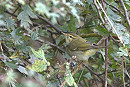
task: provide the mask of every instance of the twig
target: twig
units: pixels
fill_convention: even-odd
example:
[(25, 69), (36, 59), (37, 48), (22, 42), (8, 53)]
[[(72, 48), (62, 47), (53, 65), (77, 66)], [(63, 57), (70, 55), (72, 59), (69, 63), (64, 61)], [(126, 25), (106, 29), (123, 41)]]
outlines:
[[(105, 82), (104, 86), (107, 87), (107, 76), (108, 64), (108, 59), (107, 61), (108, 57), (108, 36), (105, 40), (105, 47), (106, 45), (105, 50)], [(104, 3), (103, 0), (101, 0), (102, 6), (105, 11)], [(104, 18), (105, 23), (107, 23), (105, 19)]]
[(122, 14), (122, 13), (119, 9), (112, 5), (107, 2), (108, 1), (103, 0), (106, 4), (110, 6), (116, 10), (120, 13)]
[(55, 32), (48, 28), (52, 27), (49, 25), (48, 25), (44, 26), (46, 25), (42, 26), (42, 24), (39, 24), (35, 22), (33, 24), (35, 28), (35, 26), (38, 27), (38, 26), (42, 27), (42, 29), (46, 30), (51, 33), (54, 34), (58, 34), (58, 32)]
[(43, 20), (44, 21), (50, 25), (52, 27), (59, 33), (63, 32), (62, 31), (49, 21), (41, 16), (39, 15), (37, 15), (39, 19)]
[(14, 13), (22, 6), (18, 4), (18, 6), (12, 14), (16, 14)]
[(126, 21), (127, 21), (129, 28), (130, 26), (130, 20), (129, 19), (127, 10), (124, 4), (123, 0), (120, 0), (121, 5), (124, 11)]
[(104, 7), (104, 3), (103, 0), (101, 0), (102, 5), (103, 9), (105, 9)]
[(103, 82), (105, 81), (99, 76), (100, 75), (95, 72), (88, 66), (87, 65), (83, 64), (91, 73), (95, 75)]
[(122, 76), (123, 80), (123, 87), (125, 87), (125, 83), (124, 74), (124, 55), (122, 55), (122, 68), (123, 78)]
[[(114, 70), (112, 71), (108, 71), (107, 73), (117, 72), (119, 70)], [(105, 72), (104, 72), (100, 74), (98, 74), (99, 76), (105, 74)]]
[(108, 37), (105, 41), (105, 47), (106, 45), (105, 52), (105, 87), (107, 87), (107, 76), (108, 64), (108, 59), (107, 61), (108, 57)]
[(5, 10), (7, 11), (3, 11), (6, 13), (11, 15), (12, 16), (16, 17), (18, 16), (14, 14), (9, 12), (10, 11)]

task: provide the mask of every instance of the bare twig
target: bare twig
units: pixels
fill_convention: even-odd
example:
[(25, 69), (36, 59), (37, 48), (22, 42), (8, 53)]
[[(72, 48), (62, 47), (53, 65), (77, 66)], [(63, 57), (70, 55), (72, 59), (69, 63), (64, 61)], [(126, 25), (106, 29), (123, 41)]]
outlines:
[[(106, 45), (105, 50), (105, 82), (104, 86), (107, 87), (107, 75), (108, 63), (107, 56), (108, 58), (108, 36), (105, 40), (105, 47)], [(103, 0), (101, 0), (102, 6), (105, 11), (104, 3)], [(104, 18), (105, 23), (107, 23), (105, 19)]]
[[(112, 71), (108, 71), (107, 73), (117, 72), (119, 70), (114, 70)], [(104, 75), (106, 73), (104, 72), (100, 74), (97, 75), (101, 76), (99, 75)]]
[(105, 9), (104, 7), (104, 3), (103, 0), (101, 0), (102, 5), (103, 9)]
[(112, 5), (107, 2), (108, 1), (103, 0), (106, 4), (110, 6), (116, 10), (120, 13), (122, 14), (122, 13), (119, 9)]
[(103, 82), (105, 81), (100, 77), (100, 75), (95, 72), (88, 66), (84, 64), (83, 64), (91, 73), (95, 75)]
[(120, 0), (121, 5), (124, 11), (126, 21), (127, 21), (129, 28), (130, 26), (130, 20), (129, 19), (127, 10), (124, 4), (123, 0)]
[(41, 16), (39, 15), (37, 15), (39, 19), (43, 20), (44, 21), (50, 25), (52, 27), (59, 33), (63, 32), (62, 31), (49, 21)]
[(105, 87), (107, 87), (107, 75), (108, 63), (108, 59), (107, 61), (108, 57), (108, 37), (105, 41), (105, 47), (106, 45), (105, 52)]
[(125, 83), (124, 74), (124, 54), (122, 57), (122, 69), (123, 77), (122, 75), (123, 81), (123, 87), (125, 87)]
[(14, 13), (22, 6), (18, 4), (18, 6), (12, 14), (16, 14)]
[(3, 11), (6, 13), (12, 16), (16, 17), (18, 16), (14, 14), (9, 12), (10, 11), (5, 10), (7, 11)]

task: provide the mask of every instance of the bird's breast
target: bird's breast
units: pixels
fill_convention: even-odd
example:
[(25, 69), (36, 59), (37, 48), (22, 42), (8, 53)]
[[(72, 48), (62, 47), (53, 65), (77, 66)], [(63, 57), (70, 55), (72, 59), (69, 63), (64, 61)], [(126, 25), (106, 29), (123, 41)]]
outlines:
[(94, 55), (99, 49), (88, 49), (90, 50), (83, 51), (79, 51), (75, 50), (77, 51), (67, 50), (68, 54), (72, 57), (73, 56), (77, 56), (75, 57), (79, 60), (88, 60), (88, 58)]

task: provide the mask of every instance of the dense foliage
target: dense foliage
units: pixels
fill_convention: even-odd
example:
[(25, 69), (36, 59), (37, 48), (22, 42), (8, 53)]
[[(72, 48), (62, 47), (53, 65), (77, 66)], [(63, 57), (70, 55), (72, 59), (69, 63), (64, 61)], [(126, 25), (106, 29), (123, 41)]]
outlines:
[[(129, 51), (130, 47), (130, 39), (129, 35), (130, 23), (129, 17), (130, 17), (130, 1), (128, 0), (0, 0), (0, 62), (0, 87), (59, 87), (57, 86), (64, 87), (70, 86), (81, 87), (104, 87), (106, 79), (109, 87), (125, 87), (129, 86), (130, 82), (130, 57)], [(69, 56), (65, 50), (66, 45), (64, 37), (60, 32), (71, 32), (75, 33), (79, 35), (90, 42), (97, 43), (103, 39), (105, 39), (102, 45), (106, 45), (107, 47), (98, 52), (93, 56), (89, 58), (88, 62), (80, 65)], [(107, 73), (105, 73), (107, 68)]]

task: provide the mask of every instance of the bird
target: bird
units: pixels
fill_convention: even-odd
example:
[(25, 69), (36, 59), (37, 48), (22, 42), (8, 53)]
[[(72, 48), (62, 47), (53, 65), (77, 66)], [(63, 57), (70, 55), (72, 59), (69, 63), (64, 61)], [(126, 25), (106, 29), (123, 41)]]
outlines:
[(62, 32), (62, 33), (65, 37), (66, 45), (66, 50), (68, 54), (72, 57), (74, 57), (78, 60), (88, 60), (88, 58), (92, 56), (98, 51), (102, 48), (104, 48), (104, 46), (101, 46), (94, 43), (92, 43), (86, 40), (78, 35), (74, 33), (66, 33)]

